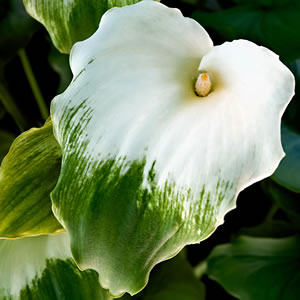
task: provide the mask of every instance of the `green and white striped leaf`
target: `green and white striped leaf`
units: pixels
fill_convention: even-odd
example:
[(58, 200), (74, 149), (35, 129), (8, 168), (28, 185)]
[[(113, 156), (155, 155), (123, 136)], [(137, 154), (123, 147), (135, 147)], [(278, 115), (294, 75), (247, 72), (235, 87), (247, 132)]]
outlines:
[(300, 298), (300, 240), (299, 236), (275, 239), (271, 238), (257, 238), (241, 236), (232, 243), (218, 246), (212, 252), (208, 261), (208, 275), (213, 279), (220, 283), (227, 291), (239, 299), (244, 300), (280, 300), (285, 299), (292, 300), (296, 300)]
[(101, 287), (98, 282), (98, 274), (92, 270), (82, 272), (77, 267), (73, 261), (69, 247), (69, 238), (66, 232), (53, 235), (46, 235), (35, 237), (30, 237), (14, 240), (10, 240), (0, 239), (0, 298), (4, 300), (12, 300), (16, 299), (21, 300), (42, 300), (69, 299), (80, 300), (84, 299), (107, 300), (111, 299)]
[(84, 40), (93, 34), (97, 30), (101, 16), (109, 9), (113, 7), (120, 7), (126, 5), (135, 4), (141, 0), (58, 0), (22, 0), (28, 13), (34, 18), (45, 26), (56, 48), (63, 53), (69, 53), (73, 45), (78, 41)]
[(9, 152), (3, 160), (0, 170), (0, 237), (11, 238), (58, 232), (64, 230), (52, 213), (51, 205), (50, 193), (56, 184), (60, 170), (61, 160), (61, 152), (60, 147), (53, 135), (52, 121), (48, 120), (42, 128), (33, 128), (25, 132), (15, 139), (9, 151)]
[[(55, 135), (62, 148), (63, 159), (61, 173), (57, 185), (52, 193), (53, 211), (70, 235), (72, 252), (76, 261), (83, 269), (92, 268), (98, 271), (101, 285), (116, 297), (126, 292), (134, 295), (146, 285), (150, 270), (158, 263), (175, 255), (187, 244), (197, 243), (206, 238), (222, 223), (226, 213), (235, 207), (235, 200), (240, 190), (273, 173), (284, 154), (280, 143), (280, 121), (282, 113), (293, 95), (294, 79), (291, 73), (272, 52), (247, 41), (237, 41), (214, 47), (207, 33), (198, 23), (191, 19), (183, 17), (179, 11), (151, 1), (143, 1), (134, 5), (111, 10), (102, 18), (99, 29), (91, 38), (74, 46), (71, 53), (71, 67), (74, 77), (66, 91), (53, 100), (51, 110)], [(211, 75), (213, 89), (207, 97), (198, 97), (194, 92), (194, 84), (199, 71), (204, 70)]]

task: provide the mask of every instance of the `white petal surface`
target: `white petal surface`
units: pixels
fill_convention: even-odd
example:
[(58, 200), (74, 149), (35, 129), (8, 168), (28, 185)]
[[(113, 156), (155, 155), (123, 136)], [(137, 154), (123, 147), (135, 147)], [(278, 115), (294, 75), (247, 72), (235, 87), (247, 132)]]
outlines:
[[(294, 79), (290, 72), (270, 51), (246, 41), (237, 41), (212, 48), (212, 43), (204, 29), (193, 20), (182, 17), (179, 11), (151, 1), (145, 1), (133, 6), (110, 10), (104, 17), (97, 32), (88, 40), (76, 44), (71, 53), (71, 62), (74, 78), (69, 88), (52, 102), (52, 117), (56, 136), (62, 147), (63, 155), (62, 172), (57, 186), (52, 195), (54, 212), (70, 234), (74, 257), (82, 268), (95, 268), (99, 273), (101, 285), (117, 296), (127, 291), (134, 294), (145, 285), (150, 271), (155, 264), (174, 255), (186, 244), (198, 242), (210, 235), (223, 220), (224, 214), (235, 206), (235, 200), (239, 191), (252, 183), (272, 174), (283, 155), (280, 139), (280, 118), (293, 93)], [(212, 92), (206, 97), (197, 97), (194, 92), (194, 84), (199, 71), (208, 73), (212, 81)]]

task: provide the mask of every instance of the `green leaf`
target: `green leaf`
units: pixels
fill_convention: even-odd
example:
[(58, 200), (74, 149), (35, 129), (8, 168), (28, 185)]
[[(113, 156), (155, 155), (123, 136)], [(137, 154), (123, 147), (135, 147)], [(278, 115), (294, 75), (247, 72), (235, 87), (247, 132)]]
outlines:
[(255, 237), (270, 237), (274, 238), (281, 237), (285, 237), (290, 236), (297, 233), (298, 231), (295, 227), (294, 225), (289, 222), (281, 220), (271, 220), (259, 225), (251, 227), (244, 227), (238, 232), (242, 235), (247, 235)]
[(217, 246), (212, 252), (208, 261), (208, 275), (219, 283), (230, 293), (236, 297), (243, 300), (281, 300), (283, 299), (296, 300), (300, 298), (300, 240), (299, 236), (275, 239), (269, 238), (256, 238), (241, 236), (231, 244)]
[(43, 127), (30, 129), (19, 136), (13, 143), (8, 154), (3, 160), (0, 170), (0, 237), (13, 238), (24, 236), (58, 232), (63, 229), (54, 216), (51, 207), (50, 193), (54, 187), (57, 181), (60, 169), (61, 159), (61, 153), (60, 148), (53, 135), (52, 130), (52, 123), (49, 119)]
[(10, 0), (3, 4), (1, 2), (1, 9), (4, 8), (2, 17), (0, 14), (0, 63), (5, 63), (16, 55), (18, 50), (26, 45), (35, 31), (39, 28), (39, 24), (30, 17), (26, 12), (23, 5), (22, 1), (18, 0)]
[(299, 120), (300, 110), (300, 58), (290, 63), (289, 66), (290, 69), (293, 73), (295, 77), (296, 83), (295, 94), (290, 104), (287, 108), (286, 112), (284, 114), (283, 119), (288, 128), (300, 134), (300, 124)]
[(74, 43), (84, 40), (93, 34), (97, 29), (102, 15), (109, 9), (113, 7), (119, 7), (136, 3), (141, 0), (88, 0), (88, 4), (86, 0), (72, 0), (68, 1), (60, 0), (23, 0), (26, 9), (29, 14), (45, 26), (54, 44), (59, 51), (63, 53), (69, 53)]
[[(54, 214), (70, 234), (72, 252), (77, 263), (83, 269), (93, 268), (98, 272), (101, 285), (114, 296), (120, 296), (124, 293), (136, 294), (146, 285), (150, 271), (158, 263), (175, 256), (185, 245), (199, 242), (206, 238), (223, 222), (225, 214), (235, 207), (235, 201), (239, 192), (251, 184), (271, 175), (275, 170), (283, 156), (280, 138), (280, 121), (283, 111), (293, 95), (294, 79), (290, 71), (280, 62), (275, 54), (247, 41), (238, 41), (215, 47), (204, 29), (193, 20), (182, 16), (180, 12), (153, 1), (143, 1), (134, 5), (112, 10), (102, 18), (99, 29), (93, 36), (73, 47), (70, 63), (74, 77), (69, 87), (52, 101), (51, 112), (55, 136), (62, 148), (63, 160), (59, 181), (51, 194)], [(198, 97), (194, 91), (195, 77), (200, 69), (216, 75), (212, 92), (205, 98)]]
[(150, 276), (149, 283), (143, 291), (132, 298), (134, 300), (205, 300), (205, 287), (203, 283), (195, 278), (192, 268), (187, 261), (182, 255), (178, 255), (178, 256), (168, 261), (162, 263), (156, 266)]
[(84, 299), (107, 300), (111, 299), (98, 283), (98, 276), (96, 272), (92, 270), (81, 272), (74, 262), (69, 247), (69, 239), (67, 233), (61, 233), (56, 235), (48, 236), (28, 237), (15, 240), (0, 240), (0, 298), (4, 300), (40, 300), (69, 299), (80, 300)]
[(7, 153), (8, 153), (10, 145), (11, 145), (15, 138), (15, 136), (11, 133), (6, 131), (0, 130), (0, 163)]
[(182, 1), (191, 5), (193, 5), (197, 4), (198, 0), (182, 0)]
[(286, 213), (290, 220), (292, 220), (295, 226), (296, 225), (299, 229), (300, 227), (300, 198), (298, 193), (294, 193), (278, 185), (272, 181), (270, 180), (266, 180), (268, 181), (263, 182), (262, 186), (267, 194), (273, 199), (278, 206), (280, 208)]
[(273, 175), (272, 178), (275, 182), (296, 193), (300, 193), (300, 134), (297, 133), (291, 130), (287, 127), (283, 126), (281, 131), (282, 137), (283, 148), (286, 153), (286, 155), (281, 162), (279, 166)]
[(298, 4), (296, 5), (289, 5), (266, 9), (263, 7), (252, 5), (242, 5), (232, 8), (215, 12), (204, 12), (198, 11), (193, 14), (193, 18), (200, 22), (205, 27), (211, 28), (219, 34), (226, 40), (231, 40), (244, 38), (266, 46), (281, 56), (284, 61), (289, 62), (299, 57), (300, 49), (300, 31), (297, 29), (300, 25), (300, 17), (299, 19), (300, 8)]
[(243, 4), (254, 5), (252, 4), (259, 5), (264, 7), (268, 7), (272, 8), (278, 6), (285, 6), (288, 4), (294, 4), (295, 0), (234, 0), (235, 3), (239, 4)]

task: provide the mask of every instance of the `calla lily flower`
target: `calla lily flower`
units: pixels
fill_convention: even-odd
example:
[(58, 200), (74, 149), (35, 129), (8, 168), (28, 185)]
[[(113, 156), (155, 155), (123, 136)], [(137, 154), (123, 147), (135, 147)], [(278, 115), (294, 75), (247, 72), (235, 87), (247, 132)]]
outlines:
[(126, 292), (134, 295), (146, 285), (150, 270), (158, 263), (175, 255), (187, 244), (198, 243), (210, 236), (219, 225), (223, 223), (225, 214), (235, 207), (237, 195), (246, 187), (272, 174), (284, 155), (280, 138), (280, 123), (281, 117), (294, 92), (294, 79), (291, 73), (279, 60), (277, 54), (243, 39), (215, 46), (206, 31), (194, 20), (183, 17), (180, 11), (152, 1), (143, 1), (137, 4), (109, 10), (102, 18), (99, 28), (89, 39), (75, 44), (72, 50), (70, 63), (74, 77), (70, 85), (63, 94), (57, 96), (52, 102), (51, 113), (55, 135), (62, 149), (62, 167), (58, 183), (52, 193), (53, 211), (70, 236), (70, 241), (73, 257), (81, 269), (93, 269), (98, 272), (100, 284), (114, 296), (119, 296)]

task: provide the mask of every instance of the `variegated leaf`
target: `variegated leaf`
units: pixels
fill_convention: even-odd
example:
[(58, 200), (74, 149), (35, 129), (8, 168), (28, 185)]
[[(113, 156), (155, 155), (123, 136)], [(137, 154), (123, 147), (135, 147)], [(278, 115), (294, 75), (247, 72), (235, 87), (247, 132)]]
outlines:
[(61, 160), (61, 152), (60, 147), (53, 135), (53, 129), (51, 120), (49, 119), (42, 128), (33, 128), (25, 132), (15, 139), (9, 151), (9, 152), (3, 160), (0, 170), (0, 237), (11, 238), (63, 231), (63, 229), (52, 213), (51, 205), (50, 193), (56, 184), (60, 170)]

